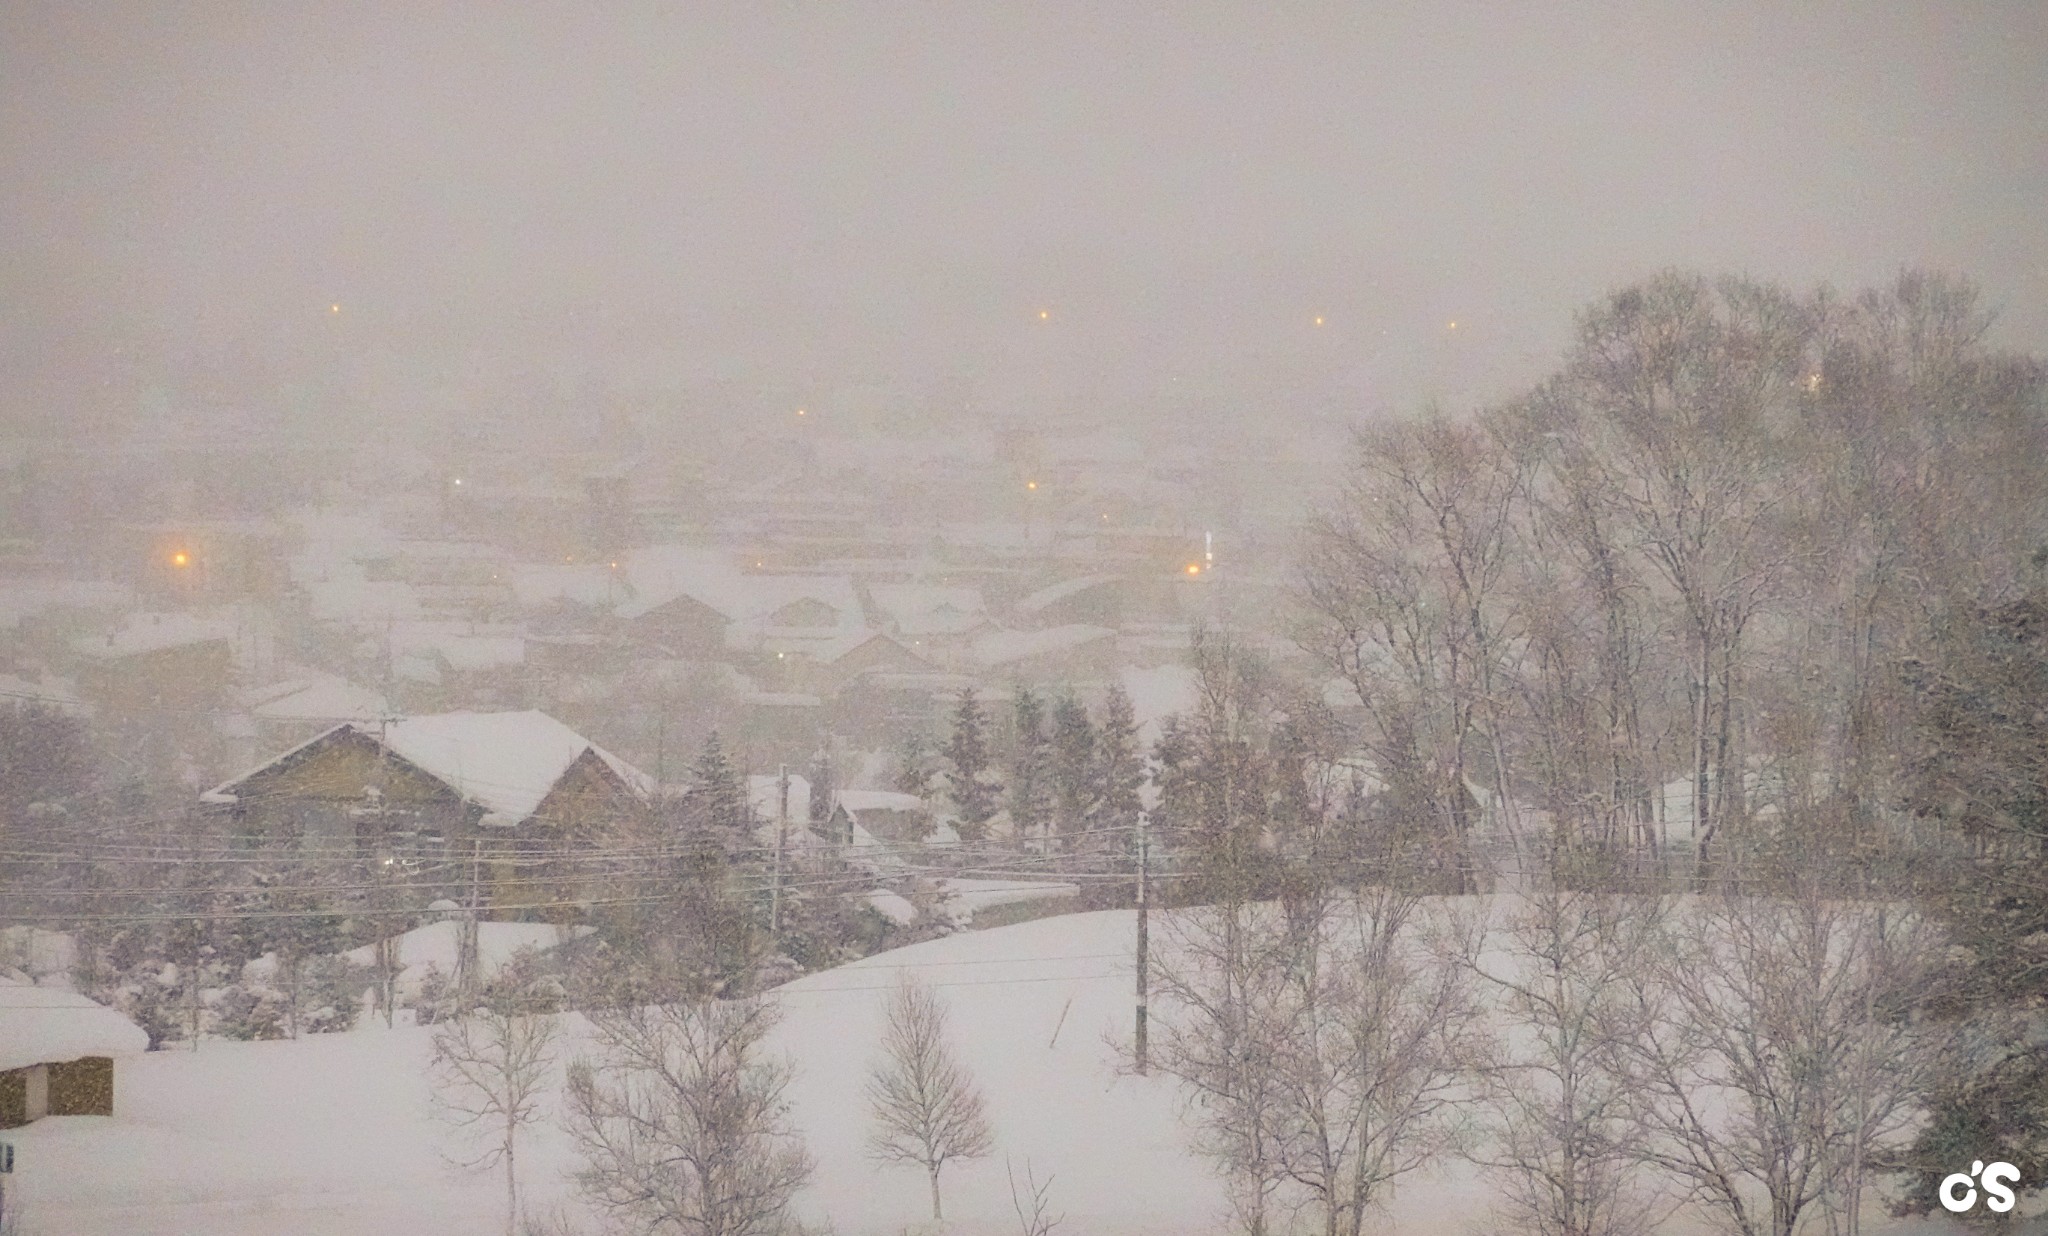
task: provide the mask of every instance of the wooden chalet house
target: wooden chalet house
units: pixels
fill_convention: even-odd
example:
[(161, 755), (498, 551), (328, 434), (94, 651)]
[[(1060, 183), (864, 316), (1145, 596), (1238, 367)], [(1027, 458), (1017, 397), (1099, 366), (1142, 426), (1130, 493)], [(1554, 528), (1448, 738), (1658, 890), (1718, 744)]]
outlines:
[(577, 904), (598, 895), (599, 866), (586, 858), (590, 851), (645, 840), (652, 826), (653, 779), (551, 717), (538, 711), (462, 712), (340, 724), (202, 795), (202, 802), (233, 813), (237, 833), (251, 845), (289, 847), (311, 856), (391, 860), (425, 893), (467, 901), (473, 894), (498, 915), (562, 920), (577, 917)]

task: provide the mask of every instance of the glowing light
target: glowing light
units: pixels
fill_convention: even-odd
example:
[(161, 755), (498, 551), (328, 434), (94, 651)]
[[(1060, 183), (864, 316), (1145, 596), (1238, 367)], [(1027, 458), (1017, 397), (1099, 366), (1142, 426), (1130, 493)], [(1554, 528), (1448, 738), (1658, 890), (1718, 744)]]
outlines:
[(1447, 329), (1455, 331), (1458, 327), (1458, 323), (1456, 320), (1452, 320), (1447, 323)]
[(462, 479), (458, 477), (453, 479), (452, 484), (455, 486), (460, 487), (463, 483)]
[(610, 569), (617, 570), (619, 565), (615, 560), (609, 564)]
[(341, 311), (341, 307), (338, 303), (330, 304), (330, 314), (339, 314)]
[(1201, 565), (1197, 563), (1188, 563), (1185, 568), (1186, 575), (1192, 576), (1197, 576), (1201, 573), (1202, 569)]
[(178, 551), (173, 554), (171, 558), (172, 564), (177, 567), (184, 567), (189, 565), (190, 559), (188, 554), (183, 551)]
[(1049, 320), (1050, 315), (1048, 310), (1041, 310), (1038, 315), (1041, 321)]
[(798, 408), (796, 411), (796, 416), (802, 417), (807, 414), (806, 409), (802, 408)]
[(1026, 489), (1035, 491), (1038, 487), (1038, 484), (1035, 480), (1027, 481)]
[(1324, 326), (1325, 318), (1319, 315), (1313, 319), (1313, 324), (1318, 327)]

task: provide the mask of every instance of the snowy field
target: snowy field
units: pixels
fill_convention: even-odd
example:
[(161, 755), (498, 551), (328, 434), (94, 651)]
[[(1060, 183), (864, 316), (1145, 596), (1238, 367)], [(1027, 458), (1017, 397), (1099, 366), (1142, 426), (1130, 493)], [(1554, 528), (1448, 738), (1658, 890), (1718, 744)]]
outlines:
[[(931, 1231), (925, 1181), (916, 1169), (876, 1168), (862, 1154), (869, 1121), (859, 1093), (882, 1026), (878, 1002), (900, 973), (914, 973), (949, 998), (954, 1041), (986, 1090), (998, 1141), (994, 1159), (946, 1169), (947, 1231), (965, 1236), (1016, 1232), (1002, 1156), (1051, 1178), (1054, 1203), (1072, 1236), (1156, 1236), (1227, 1231), (1208, 1165), (1188, 1154), (1172, 1082), (1120, 1074), (1117, 1048), (1130, 1027), (1132, 912), (1112, 911), (1052, 918), (916, 945), (780, 988), (786, 1015), (775, 1042), (797, 1060), (793, 1114), (819, 1164), (801, 1204), (804, 1218), (846, 1236)], [(457, 1148), (432, 1116), (424, 1073), (429, 1030), (375, 1027), (292, 1042), (217, 1042), (123, 1060), (116, 1118), (53, 1118), (6, 1134), (19, 1150), (9, 1201), (23, 1207), (23, 1236), (391, 1236), (408, 1233), (483, 1236), (501, 1231), (499, 1178), (455, 1173), (442, 1155)], [(1406, 1179), (1374, 1230), (1407, 1233), (1465, 1233), (1485, 1222), (1487, 1191), (1467, 1167), (1449, 1163), (1438, 1176)], [(570, 1200), (568, 1140), (550, 1126), (523, 1150), (522, 1182), (535, 1211)], [(1865, 1233), (1941, 1232), (1948, 1224), (1881, 1220), (1874, 1212)], [(583, 1049), (583, 1027), (571, 1016), (563, 1058)]]

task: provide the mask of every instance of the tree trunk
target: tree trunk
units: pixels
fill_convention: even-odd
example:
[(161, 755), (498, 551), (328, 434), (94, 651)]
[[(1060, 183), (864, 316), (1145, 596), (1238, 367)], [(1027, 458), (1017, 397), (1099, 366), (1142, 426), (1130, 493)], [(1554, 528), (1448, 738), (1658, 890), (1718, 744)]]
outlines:
[(928, 1167), (933, 1216), (934, 1221), (943, 1221), (939, 1183), (939, 1167), (935, 1164)]
[(504, 1148), (505, 1181), (507, 1198), (506, 1221), (506, 1236), (517, 1236), (518, 1217), (517, 1210), (516, 1176), (513, 1135), (508, 1132)]

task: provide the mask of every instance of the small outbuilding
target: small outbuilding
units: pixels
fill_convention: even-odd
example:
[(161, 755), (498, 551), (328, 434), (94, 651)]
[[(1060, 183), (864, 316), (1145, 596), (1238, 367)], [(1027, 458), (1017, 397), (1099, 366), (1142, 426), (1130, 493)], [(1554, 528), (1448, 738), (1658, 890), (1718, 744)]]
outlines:
[(74, 991), (0, 979), (0, 1129), (17, 1127), (50, 1115), (113, 1115), (115, 1098), (115, 1062), (119, 1057), (147, 1050), (147, 1034), (126, 1017)]

